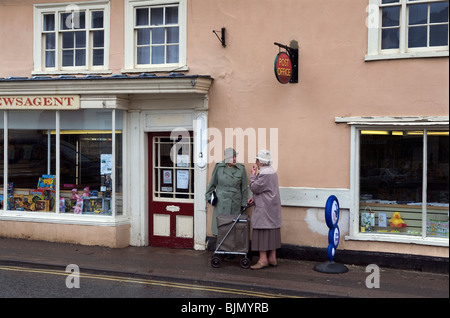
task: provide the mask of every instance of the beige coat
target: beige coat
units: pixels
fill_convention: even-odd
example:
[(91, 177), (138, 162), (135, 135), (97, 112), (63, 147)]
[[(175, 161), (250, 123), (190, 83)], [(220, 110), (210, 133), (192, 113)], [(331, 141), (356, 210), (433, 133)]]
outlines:
[(253, 194), (255, 205), (251, 220), (252, 228), (257, 229), (275, 229), (281, 227), (281, 201), (277, 174), (274, 168), (270, 166), (261, 166), (259, 174), (250, 176), (250, 188)]

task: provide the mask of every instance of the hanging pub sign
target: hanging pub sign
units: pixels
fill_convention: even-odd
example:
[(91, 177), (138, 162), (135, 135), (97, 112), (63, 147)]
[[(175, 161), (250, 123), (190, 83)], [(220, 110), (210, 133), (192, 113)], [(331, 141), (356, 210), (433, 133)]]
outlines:
[(288, 54), (284, 52), (280, 52), (276, 57), (274, 65), (275, 67), (274, 69), (276, 77), (279, 82), (283, 84), (286, 84), (290, 82), (292, 77), (293, 69), (292, 63), (290, 58)]

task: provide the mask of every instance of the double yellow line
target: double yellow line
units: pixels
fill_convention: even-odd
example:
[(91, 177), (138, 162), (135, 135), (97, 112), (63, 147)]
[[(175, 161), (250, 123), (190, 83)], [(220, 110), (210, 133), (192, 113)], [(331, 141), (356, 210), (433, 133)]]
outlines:
[[(265, 298), (301, 298), (301, 297), (279, 294), (268, 293), (238, 289), (219, 287), (202, 286), (197, 284), (188, 284), (146, 279), (120, 277), (120, 276), (101, 275), (81, 273), (80, 270), (80, 278), (101, 280), (127, 283), (131, 283), (149, 285), (173, 288), (195, 290), (236, 295), (240, 295), (248, 297)], [(69, 273), (65, 271), (59, 270), (42, 269), (10, 266), (0, 266), (0, 270), (9, 271), (56, 275), (64, 276), (73, 275), (73, 273)]]

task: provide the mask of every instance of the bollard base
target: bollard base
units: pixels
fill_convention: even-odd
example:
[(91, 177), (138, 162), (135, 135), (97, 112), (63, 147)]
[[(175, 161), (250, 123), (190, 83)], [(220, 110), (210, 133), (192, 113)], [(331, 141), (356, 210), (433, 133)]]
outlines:
[(335, 261), (325, 261), (325, 262), (318, 264), (314, 267), (314, 270), (319, 271), (317, 272), (336, 274), (343, 273), (347, 273), (348, 269), (345, 265), (338, 263), (333, 262)]

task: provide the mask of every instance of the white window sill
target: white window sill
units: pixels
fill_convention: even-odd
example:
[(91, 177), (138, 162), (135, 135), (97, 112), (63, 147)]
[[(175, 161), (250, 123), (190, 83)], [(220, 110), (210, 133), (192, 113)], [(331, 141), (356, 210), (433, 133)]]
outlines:
[(189, 67), (186, 65), (178, 67), (168, 66), (155, 67), (149, 68), (143, 68), (123, 69), (120, 71), (123, 73), (145, 73), (166, 72), (177, 72), (188, 71)]
[(404, 59), (413, 58), (420, 58), (443, 57), (449, 57), (449, 51), (447, 50), (448, 51), (426, 52), (411, 52), (405, 53), (383, 54), (369, 54), (365, 56), (365, 60), (366, 62), (370, 61), (381, 60)]
[(129, 224), (129, 219), (127, 216), (121, 215), (115, 217), (107, 215), (95, 215), (81, 214), (65, 213), (43, 212), (15, 211), (6, 211), (0, 210), (0, 221), (7, 221), (31, 222), (42, 223), (67, 224), (81, 225), (104, 226), (117, 226), (125, 224)]
[(64, 70), (66, 71), (34, 71), (33, 70), (32, 75), (36, 75), (40, 76), (45, 75), (91, 75), (95, 74), (98, 75), (104, 74), (102, 75), (112, 74), (112, 70), (86, 70), (68, 71)]
[(366, 241), (389, 242), (395, 243), (414, 244), (432, 246), (436, 246), (449, 247), (449, 239), (445, 238), (429, 237), (423, 238), (419, 236), (399, 235), (393, 234), (367, 233), (359, 233), (355, 235), (346, 236), (344, 240), (352, 241), (350, 240), (359, 241)]

